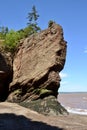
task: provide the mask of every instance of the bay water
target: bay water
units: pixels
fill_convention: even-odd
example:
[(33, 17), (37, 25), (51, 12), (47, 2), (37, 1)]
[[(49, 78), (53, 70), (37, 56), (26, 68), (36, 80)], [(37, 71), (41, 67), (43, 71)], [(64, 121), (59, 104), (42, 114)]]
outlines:
[(87, 92), (60, 92), (58, 96), (58, 100), (61, 104), (61, 105), (65, 107), (69, 113), (74, 113), (83, 115), (87, 115)]

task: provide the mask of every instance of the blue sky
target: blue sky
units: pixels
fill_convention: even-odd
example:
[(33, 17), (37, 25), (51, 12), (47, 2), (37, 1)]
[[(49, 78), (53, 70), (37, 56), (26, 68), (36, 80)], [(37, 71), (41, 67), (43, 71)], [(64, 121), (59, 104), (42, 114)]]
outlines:
[(86, 78), (87, 74), (87, 0), (0, 0), (0, 26), (6, 26), (10, 29), (18, 30), (25, 27), (27, 22), (28, 22), (26, 18), (29, 11), (30, 12), (31, 12), (32, 6), (35, 5), (38, 12), (40, 16), (38, 20), (38, 22), (39, 26), (43, 29), (47, 28), (49, 19), (50, 20), (54, 20), (57, 23), (61, 25), (63, 28), (64, 34), (64, 38), (67, 42), (67, 52), (66, 63), (64, 68), (60, 75), (62, 79), (61, 84), (59, 91), (67, 92), (68, 91), (87, 91), (87, 82)]

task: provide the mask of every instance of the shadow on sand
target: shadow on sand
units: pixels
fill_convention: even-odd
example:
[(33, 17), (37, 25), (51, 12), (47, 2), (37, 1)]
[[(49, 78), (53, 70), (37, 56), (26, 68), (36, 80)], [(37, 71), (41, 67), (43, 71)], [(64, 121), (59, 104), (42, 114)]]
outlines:
[(29, 119), (22, 115), (18, 115), (6, 113), (2, 114), (0, 114), (0, 130), (64, 130), (61, 128), (57, 127), (48, 125), (48, 124), (41, 122), (35, 121), (31, 121), (33, 120)]

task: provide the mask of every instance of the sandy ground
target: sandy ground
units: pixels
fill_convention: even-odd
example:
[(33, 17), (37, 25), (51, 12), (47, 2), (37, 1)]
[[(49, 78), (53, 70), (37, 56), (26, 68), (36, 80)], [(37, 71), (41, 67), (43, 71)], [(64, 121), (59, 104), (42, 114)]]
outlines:
[(55, 116), (46, 116), (39, 114), (36, 112), (32, 111), (28, 109), (18, 105), (14, 103), (2, 102), (4, 103), (0, 103), (0, 130), (87, 130), (87, 116), (78, 115), (74, 114), (65, 115)]

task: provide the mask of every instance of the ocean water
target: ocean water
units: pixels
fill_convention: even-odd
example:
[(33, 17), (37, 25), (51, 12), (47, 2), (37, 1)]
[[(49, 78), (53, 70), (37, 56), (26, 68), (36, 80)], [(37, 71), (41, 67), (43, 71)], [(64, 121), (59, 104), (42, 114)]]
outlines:
[(67, 92), (63, 93), (59, 93), (58, 97), (58, 101), (62, 104), (61, 105), (65, 107), (69, 113), (74, 113), (83, 115), (87, 115), (87, 92)]

